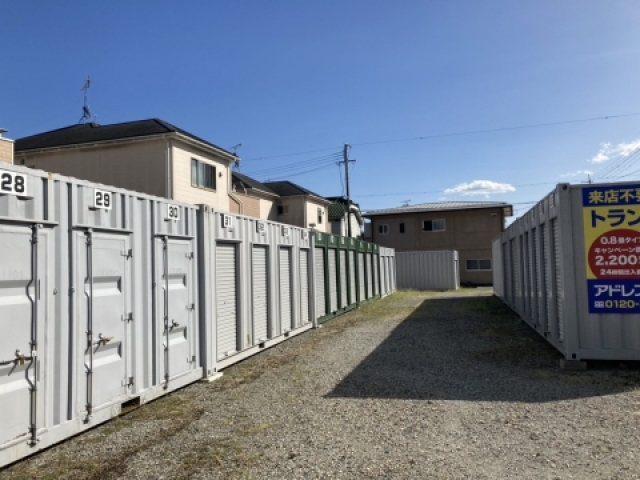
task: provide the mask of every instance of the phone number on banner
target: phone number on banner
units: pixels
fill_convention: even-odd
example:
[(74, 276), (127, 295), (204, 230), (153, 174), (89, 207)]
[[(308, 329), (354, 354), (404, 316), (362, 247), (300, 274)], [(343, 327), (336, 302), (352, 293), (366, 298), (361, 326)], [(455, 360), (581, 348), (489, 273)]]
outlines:
[(589, 312), (597, 314), (612, 313), (640, 313), (640, 281), (636, 280), (588, 280)]

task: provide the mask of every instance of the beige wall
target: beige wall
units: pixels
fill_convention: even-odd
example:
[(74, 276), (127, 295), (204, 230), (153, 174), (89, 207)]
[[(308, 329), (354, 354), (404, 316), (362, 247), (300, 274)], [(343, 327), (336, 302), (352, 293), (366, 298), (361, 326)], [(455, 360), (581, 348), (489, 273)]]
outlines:
[(24, 153), (16, 152), (15, 157), (15, 163), (51, 172), (153, 195), (165, 197), (166, 174), (165, 167), (166, 143), (161, 140), (156, 140), (116, 145), (106, 145), (99, 148), (66, 148), (62, 150), (45, 151), (40, 153)]
[(264, 199), (260, 198), (260, 218), (266, 220), (274, 221), (278, 221), (277, 207), (277, 203), (273, 200)]
[[(316, 202), (308, 197), (306, 203), (307, 220), (307, 224), (305, 227), (309, 228), (311, 223), (316, 223), (315, 230), (320, 232), (324, 232), (331, 233), (331, 227), (330, 223), (328, 219), (328, 208), (327, 204)], [(322, 216), (322, 223), (318, 223), (318, 208), (321, 208), (323, 213)]]
[[(424, 250), (458, 250), (460, 260), (460, 281), (478, 284), (492, 284), (492, 271), (466, 271), (466, 259), (491, 259), (491, 242), (502, 232), (503, 226), (502, 208), (460, 211), (420, 213), (372, 217), (372, 241), (382, 246), (394, 248), (399, 251)], [(428, 232), (422, 230), (422, 221), (444, 219), (446, 223), (446, 230), (442, 232)], [(389, 226), (389, 234), (378, 234), (378, 227), (381, 223)], [(405, 233), (399, 233), (400, 223), (404, 223)]]
[[(231, 172), (227, 161), (202, 152), (183, 143), (173, 142), (172, 147), (172, 157), (173, 161), (172, 176), (172, 187), (173, 191), (172, 198), (177, 201), (195, 204), (208, 204), (217, 210), (226, 212), (230, 211), (229, 195), (230, 191), (230, 176)], [(191, 159), (197, 160), (216, 166), (216, 190), (209, 190), (191, 185)]]
[(0, 138), (0, 162), (13, 163), (14, 141), (3, 138)]

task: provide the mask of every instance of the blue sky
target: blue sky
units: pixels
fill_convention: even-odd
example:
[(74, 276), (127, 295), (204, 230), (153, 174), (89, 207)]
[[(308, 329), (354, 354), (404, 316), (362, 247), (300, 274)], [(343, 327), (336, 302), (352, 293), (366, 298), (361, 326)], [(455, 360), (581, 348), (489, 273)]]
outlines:
[[(231, 0), (180, 2), (156, 1), (123, 2), (6, 2), (0, 3), (2, 60), (0, 75), (0, 124), (13, 139), (77, 123), (81, 116), (82, 86), (88, 74), (93, 79), (88, 101), (100, 124), (159, 117), (229, 150), (240, 142), (241, 171), (260, 180), (287, 178), (325, 196), (343, 194), (342, 179), (334, 162), (346, 141), (353, 145), (352, 196), (365, 210), (441, 200), (497, 200), (515, 203), (518, 215), (527, 211), (527, 202), (541, 199), (557, 182), (586, 180), (585, 170), (603, 178), (614, 161), (622, 166), (608, 175), (618, 177), (632, 173), (640, 145), (640, 114), (640, 91), (640, 3), (636, 1), (515, 1)], [(595, 118), (629, 114), (619, 118), (449, 136), (438, 135)], [(621, 179), (638, 180), (637, 173)]]

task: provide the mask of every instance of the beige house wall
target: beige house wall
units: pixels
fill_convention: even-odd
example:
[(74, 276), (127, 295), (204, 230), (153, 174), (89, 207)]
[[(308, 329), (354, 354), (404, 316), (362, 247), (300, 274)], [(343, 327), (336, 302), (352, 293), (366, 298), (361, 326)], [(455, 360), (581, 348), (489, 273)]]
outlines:
[[(317, 202), (307, 198), (306, 205), (305, 204), (307, 223), (306, 228), (309, 228), (312, 223), (316, 223), (315, 230), (323, 232), (331, 233), (331, 226), (328, 219), (328, 206), (323, 203)], [(322, 222), (319, 222), (318, 213), (318, 208), (320, 208), (322, 212)]]
[(287, 209), (287, 212), (282, 214), (276, 214), (275, 221), (305, 228), (305, 222), (304, 197), (281, 197), (280, 204)]
[[(181, 142), (174, 142), (171, 149), (172, 159), (172, 198), (177, 201), (195, 204), (207, 204), (220, 211), (230, 212), (230, 169), (227, 161), (220, 158), (209, 155)], [(191, 185), (191, 159), (193, 159), (215, 166), (216, 170), (216, 190), (211, 190)]]
[(278, 221), (277, 204), (272, 200), (264, 199), (260, 199), (260, 218), (266, 220), (274, 221)]
[(3, 138), (0, 138), (0, 162), (9, 163), (13, 163), (14, 151), (14, 141)]
[(158, 196), (166, 197), (166, 170), (165, 166), (166, 150), (166, 143), (160, 140), (129, 143), (104, 145), (99, 148), (67, 148), (59, 150), (47, 150), (40, 152), (24, 153), (18, 152), (15, 156), (15, 163), (55, 173)]
[[(486, 284), (492, 284), (492, 271), (466, 271), (466, 260), (492, 259), (491, 243), (502, 231), (504, 222), (501, 208), (451, 211), (419, 213), (371, 217), (372, 231), (372, 241), (382, 246), (394, 248), (398, 251), (427, 250), (455, 250), (459, 251), (460, 267), (460, 279), (463, 283)], [(446, 224), (444, 232), (422, 231), (422, 221), (444, 219)], [(389, 234), (379, 234), (379, 227), (382, 223), (388, 225)], [(400, 223), (404, 223), (405, 233), (400, 233)]]

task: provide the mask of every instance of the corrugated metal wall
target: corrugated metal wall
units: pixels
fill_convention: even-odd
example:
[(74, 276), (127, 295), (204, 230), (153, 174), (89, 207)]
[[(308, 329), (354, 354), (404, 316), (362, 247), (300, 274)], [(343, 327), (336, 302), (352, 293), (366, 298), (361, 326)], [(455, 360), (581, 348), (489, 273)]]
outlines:
[(397, 264), (397, 276), (398, 288), (426, 290), (431, 289), (445, 290), (459, 288), (458, 251), (416, 251), (414, 252), (396, 252), (395, 256)]
[[(629, 207), (620, 206), (621, 197), (618, 192), (635, 191), (637, 183), (578, 185), (559, 184), (552, 192), (506, 229), (493, 245), (494, 266), (503, 262), (505, 275), (504, 289), (495, 289), (498, 296), (568, 359), (640, 360), (640, 303), (622, 310), (598, 311), (594, 309), (594, 301), (589, 295), (586, 232), (597, 224), (609, 229), (608, 236), (633, 245), (640, 232), (632, 214), (637, 209), (635, 197), (626, 197)], [(601, 283), (600, 292), (617, 292), (631, 298), (634, 289), (626, 286), (627, 278), (635, 286), (635, 278), (640, 278), (636, 269), (626, 269), (634, 273), (617, 282), (593, 277), (596, 284)], [(586, 204), (586, 191), (602, 192), (602, 196), (594, 196), (594, 205), (590, 207)], [(624, 256), (631, 252), (631, 256), (635, 255), (635, 248), (626, 245), (613, 250)], [(615, 229), (624, 222), (624, 232)], [(614, 269), (613, 275), (620, 275), (620, 269)], [(631, 261), (639, 262), (636, 255)]]

